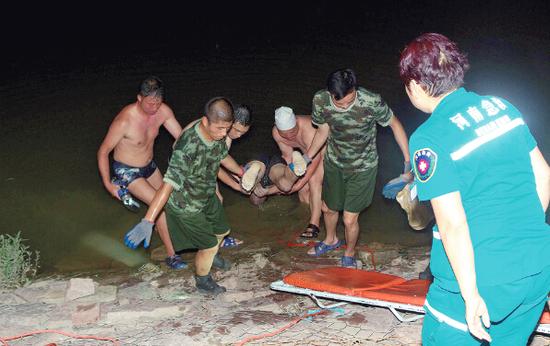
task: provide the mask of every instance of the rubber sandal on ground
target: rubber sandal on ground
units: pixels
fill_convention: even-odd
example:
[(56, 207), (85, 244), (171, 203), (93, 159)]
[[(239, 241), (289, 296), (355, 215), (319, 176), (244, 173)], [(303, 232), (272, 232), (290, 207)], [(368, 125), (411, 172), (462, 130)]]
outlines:
[(319, 227), (313, 224), (308, 224), (306, 228), (300, 235), (301, 238), (311, 239), (313, 238), (317, 238), (320, 232)]
[(332, 245), (328, 245), (322, 241), (319, 242), (314, 246), (315, 254), (308, 254), (312, 256), (320, 256), (330, 251), (338, 249), (339, 247), (343, 245), (343, 241), (342, 240), (338, 240), (337, 244)]
[(228, 236), (226, 236), (222, 242), (221, 247), (222, 248), (229, 248), (236, 247), (243, 243), (244, 242), (236, 238)]
[(183, 260), (179, 255), (175, 254), (175, 255), (165, 258), (165, 262), (169, 268), (176, 270), (179, 270), (187, 268), (187, 263), (183, 261)]
[(241, 185), (244, 191), (250, 192), (255, 186), (258, 181), (258, 176), (260, 171), (262, 167), (260, 163), (258, 162), (253, 162), (243, 175), (241, 181)]
[(341, 259), (341, 266), (345, 268), (350, 268), (357, 269), (357, 263), (355, 258), (354, 257), (346, 256), (342, 256)]

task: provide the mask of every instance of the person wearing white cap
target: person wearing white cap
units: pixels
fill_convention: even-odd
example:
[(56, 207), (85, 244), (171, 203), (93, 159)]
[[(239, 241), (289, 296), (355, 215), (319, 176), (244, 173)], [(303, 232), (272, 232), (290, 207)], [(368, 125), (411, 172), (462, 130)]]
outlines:
[(282, 157), (288, 162), (293, 162), (290, 166), (296, 165), (302, 163), (301, 159), (306, 162), (311, 161), (304, 176), (296, 181), (288, 193), (298, 192), (299, 197), (301, 202), (309, 204), (310, 212), (310, 216), (309, 223), (301, 234), (302, 238), (316, 238), (319, 233), (319, 224), (322, 213), (321, 209), (322, 205), (321, 195), (322, 191), (323, 167), (321, 163), (323, 159), (323, 155), (319, 155), (312, 161), (305, 155), (300, 155), (296, 148), (305, 153), (312, 142), (316, 131), (312, 124), (311, 116), (300, 115), (296, 116), (291, 108), (286, 106), (281, 106), (275, 110), (275, 125), (272, 129), (272, 135), (274, 139), (281, 151)]

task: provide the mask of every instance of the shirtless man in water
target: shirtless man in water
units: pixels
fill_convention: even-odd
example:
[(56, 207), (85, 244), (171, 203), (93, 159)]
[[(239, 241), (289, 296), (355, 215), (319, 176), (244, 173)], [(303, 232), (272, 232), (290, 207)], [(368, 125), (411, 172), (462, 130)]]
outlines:
[[(275, 112), (275, 125), (272, 129), (272, 135), (282, 154), (282, 158), (288, 162), (292, 162), (292, 156), (295, 149), (299, 149), (305, 154), (312, 142), (317, 130), (312, 125), (311, 116), (295, 116), (291, 108), (283, 106), (278, 108)], [(322, 192), (324, 147), (321, 153), (315, 157), (308, 168), (306, 174), (294, 183), (288, 191), (280, 191), (286, 194), (298, 192), (300, 201), (309, 205), (310, 211), (310, 216), (309, 223), (301, 234), (302, 238), (316, 238), (319, 233), (319, 224), (322, 212), (322, 201), (321, 196)]]
[[(135, 103), (130, 104), (123, 108), (113, 121), (98, 151), (97, 156), (99, 170), (104, 187), (115, 198), (120, 199), (118, 192), (122, 186), (128, 189), (131, 194), (145, 203), (150, 204), (156, 192), (163, 185), (162, 176), (153, 159), (153, 152), (154, 142), (162, 125), (176, 140), (182, 132), (182, 128), (176, 119), (170, 107), (163, 102), (164, 90), (163, 82), (156, 77), (150, 76), (141, 83), (140, 90)], [(175, 252), (169, 235), (164, 211), (157, 220), (157, 230), (166, 248), (168, 256), (166, 262), (173, 269), (182, 269), (187, 266)], [(111, 180), (109, 165), (109, 155), (113, 151), (113, 166), (114, 176)]]

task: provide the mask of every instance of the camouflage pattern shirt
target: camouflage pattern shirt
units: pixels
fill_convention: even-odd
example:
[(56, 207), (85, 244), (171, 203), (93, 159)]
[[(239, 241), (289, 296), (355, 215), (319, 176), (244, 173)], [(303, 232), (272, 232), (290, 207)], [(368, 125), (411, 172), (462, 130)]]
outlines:
[(169, 198), (167, 205), (172, 211), (179, 214), (183, 213), (190, 214), (199, 212), (204, 208), (209, 197), (215, 194), (216, 189), (217, 175), (221, 160), (225, 158), (228, 154), (228, 150), (225, 139), (218, 141), (208, 141), (200, 134), (199, 129), (200, 121), (195, 126), (185, 131), (177, 141), (172, 154), (167, 171), (164, 177), (164, 181), (172, 185), (174, 189)]
[(383, 126), (389, 126), (393, 115), (392, 111), (379, 95), (371, 92), (358, 86), (355, 101), (346, 109), (337, 108), (333, 103), (329, 92), (325, 89), (319, 91), (313, 96), (312, 121), (315, 125), (329, 124), (330, 129), (325, 156), (325, 160), (335, 166), (345, 171), (354, 172), (364, 171), (378, 164), (378, 156), (376, 146), (376, 124)]

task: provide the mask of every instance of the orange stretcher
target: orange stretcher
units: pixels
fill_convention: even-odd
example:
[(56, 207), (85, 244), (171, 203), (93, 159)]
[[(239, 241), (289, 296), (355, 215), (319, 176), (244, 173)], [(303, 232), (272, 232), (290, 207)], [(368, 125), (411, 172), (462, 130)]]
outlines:
[[(422, 318), (425, 312), (423, 307), (430, 282), (426, 280), (407, 280), (398, 276), (370, 271), (338, 267), (327, 267), (289, 274), (281, 280), (273, 282), (270, 286), (273, 290), (310, 296), (318, 306), (324, 309), (331, 308), (349, 303), (355, 303), (388, 308), (400, 322), (410, 322)], [(537, 328), (537, 332), (550, 335), (550, 314), (547, 310), (542, 316)], [(340, 302), (330, 305), (324, 305), (318, 298), (334, 300)], [(410, 312), (418, 315), (406, 317), (398, 311)]]

